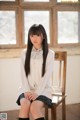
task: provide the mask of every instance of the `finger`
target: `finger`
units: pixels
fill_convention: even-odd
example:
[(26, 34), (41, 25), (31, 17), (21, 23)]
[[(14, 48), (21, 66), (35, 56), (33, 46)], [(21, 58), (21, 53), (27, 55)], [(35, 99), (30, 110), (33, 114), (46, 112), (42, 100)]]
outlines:
[(28, 94), (24, 97), (27, 97), (25, 98), (29, 100), (29, 94)]
[(29, 95), (29, 100), (33, 100), (34, 98), (34, 96), (32, 94), (30, 97)]
[(30, 100), (34, 100), (32, 99), (35, 97), (31, 96), (29, 98)]
[(28, 96), (25, 96), (26, 99), (29, 99)]

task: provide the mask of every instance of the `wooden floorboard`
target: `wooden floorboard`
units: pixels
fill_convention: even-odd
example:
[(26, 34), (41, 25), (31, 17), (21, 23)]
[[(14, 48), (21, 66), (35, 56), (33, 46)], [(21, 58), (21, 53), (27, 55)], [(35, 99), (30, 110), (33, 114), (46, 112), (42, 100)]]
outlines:
[[(75, 104), (71, 105), (67, 105), (66, 108), (66, 120), (80, 120), (80, 104)], [(17, 120), (18, 115), (19, 111), (20, 110), (13, 110), (11, 111), (1, 111), (0, 113), (7, 113), (7, 120)], [(58, 120), (62, 120), (61, 117), (61, 107), (58, 107), (57, 110), (57, 114), (58, 116), (57, 115)], [(50, 120), (51, 116), (50, 118), (50, 109), (49, 111), (49, 120)]]

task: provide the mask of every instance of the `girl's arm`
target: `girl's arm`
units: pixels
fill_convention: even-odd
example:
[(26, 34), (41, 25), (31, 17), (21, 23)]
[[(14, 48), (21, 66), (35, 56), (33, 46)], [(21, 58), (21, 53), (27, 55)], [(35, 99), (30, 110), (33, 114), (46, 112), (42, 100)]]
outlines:
[(29, 88), (28, 80), (26, 76), (24, 67), (25, 59), (25, 51), (24, 51), (21, 56), (21, 82), (20, 93), (24, 93), (30, 91), (30, 86)]
[(52, 76), (53, 69), (54, 57), (54, 52), (53, 52), (49, 53), (49, 55), (47, 56), (46, 67), (46, 71), (44, 75), (41, 80), (40, 85), (39, 83), (39, 87), (36, 91), (37, 94), (40, 95), (44, 92), (46, 85), (46, 84), (51, 82), (50, 79)]

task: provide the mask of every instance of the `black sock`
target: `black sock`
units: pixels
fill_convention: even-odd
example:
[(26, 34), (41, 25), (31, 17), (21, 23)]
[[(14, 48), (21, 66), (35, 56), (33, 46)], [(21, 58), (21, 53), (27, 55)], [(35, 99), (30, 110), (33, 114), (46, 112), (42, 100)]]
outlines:
[(36, 120), (45, 120), (44, 117), (39, 118), (35, 119)]
[(18, 118), (18, 120), (29, 120), (29, 118)]

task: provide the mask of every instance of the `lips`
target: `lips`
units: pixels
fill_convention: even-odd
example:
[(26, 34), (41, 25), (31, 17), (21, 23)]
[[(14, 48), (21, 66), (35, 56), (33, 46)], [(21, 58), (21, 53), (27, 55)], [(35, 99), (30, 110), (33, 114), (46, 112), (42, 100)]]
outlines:
[(36, 43), (38, 42), (33, 42)]

